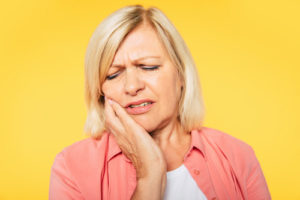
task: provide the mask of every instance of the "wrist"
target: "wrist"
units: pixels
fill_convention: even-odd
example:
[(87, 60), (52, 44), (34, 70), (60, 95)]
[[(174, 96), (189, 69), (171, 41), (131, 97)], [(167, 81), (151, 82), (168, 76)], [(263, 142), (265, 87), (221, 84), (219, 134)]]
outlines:
[(165, 173), (161, 175), (155, 174), (155, 175), (142, 178), (138, 179), (137, 182), (137, 186), (134, 194), (132, 199), (141, 199), (145, 200), (152, 199), (163, 199), (165, 190), (166, 182), (166, 173)]
[(165, 175), (167, 171), (167, 168), (165, 163), (164, 162), (160, 163), (158, 162), (155, 166), (151, 166), (153, 167), (147, 169), (145, 168), (140, 167), (139, 169), (136, 169), (137, 179), (152, 179), (150, 178), (156, 179)]

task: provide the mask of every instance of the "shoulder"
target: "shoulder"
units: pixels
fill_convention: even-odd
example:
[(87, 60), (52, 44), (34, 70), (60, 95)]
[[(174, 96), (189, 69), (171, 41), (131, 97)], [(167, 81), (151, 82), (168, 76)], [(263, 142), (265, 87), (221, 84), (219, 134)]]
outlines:
[(198, 131), (201, 135), (203, 139), (207, 141), (207, 145), (214, 146), (214, 149), (221, 152), (225, 157), (233, 163), (237, 164), (238, 165), (243, 165), (246, 163), (252, 162), (257, 159), (256, 158), (253, 148), (248, 144), (247, 143), (224, 132), (216, 129), (205, 127), (204, 127), (199, 131)]
[(94, 192), (100, 187), (99, 183), (100, 179), (99, 179), (101, 171), (104, 166), (106, 155), (106, 151), (108, 144), (108, 138), (110, 134), (103, 134), (101, 139), (97, 139), (89, 138), (76, 142), (71, 145), (64, 148), (61, 152), (57, 154), (51, 169), (50, 186), (50, 199), (83, 199), (83, 195), (84, 197), (91, 197), (87, 199), (98, 199), (94, 197), (99, 194)]
[(106, 139), (105, 135), (104, 137), (103, 135), (101, 139), (99, 139), (87, 138), (74, 143), (64, 148), (61, 152), (61, 154), (63, 154), (66, 156), (70, 156), (74, 155), (79, 156), (83, 154), (95, 152), (94, 151), (99, 148), (104, 147), (103, 143), (105, 144), (104, 142)]
[(227, 166), (231, 170), (227, 173), (230, 177), (234, 177), (238, 181), (239, 185), (248, 199), (271, 199), (265, 179), (261, 168), (258, 160), (252, 147), (243, 141), (232, 136), (219, 130), (211, 128), (203, 127), (202, 129), (197, 131), (199, 141), (201, 141), (204, 147), (207, 158), (209, 163), (213, 163), (213, 165)]
[(252, 149), (250, 145), (243, 141), (230, 135), (230, 134), (224, 132), (213, 128), (203, 127), (199, 132), (205, 137), (211, 141), (212, 141), (221, 147), (222, 147), (226, 149), (228, 148), (232, 150), (237, 150), (235, 149), (242, 150), (246, 150)]
[[(213, 151), (218, 154), (218, 158), (224, 162), (229, 164), (235, 174), (228, 173), (232, 176), (233, 174), (239, 182), (240, 186), (247, 196), (246, 195), (247, 199), (271, 199), (270, 194), (268, 190), (267, 184), (265, 179), (259, 162), (252, 147), (246, 143), (230, 135), (219, 130), (214, 129), (205, 127), (198, 132), (204, 140), (204, 143), (212, 147)], [(215, 156), (208, 155), (213, 159), (217, 160)]]
[(104, 154), (104, 149), (106, 149), (108, 140), (109, 134), (105, 133), (100, 139), (87, 138), (74, 143), (66, 147), (60, 152), (56, 155), (52, 168), (63, 166), (66, 168), (70, 168), (70, 170), (79, 171), (83, 170), (85, 168), (89, 168), (95, 163), (100, 161), (100, 159), (105, 157)]

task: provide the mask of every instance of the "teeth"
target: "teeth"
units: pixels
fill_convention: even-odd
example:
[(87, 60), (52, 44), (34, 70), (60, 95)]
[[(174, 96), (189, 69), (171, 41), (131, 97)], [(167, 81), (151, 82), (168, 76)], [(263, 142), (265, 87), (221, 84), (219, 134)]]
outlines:
[(142, 103), (138, 105), (129, 105), (131, 106), (128, 106), (132, 108), (145, 106), (152, 103), (150, 102), (145, 102), (143, 103)]

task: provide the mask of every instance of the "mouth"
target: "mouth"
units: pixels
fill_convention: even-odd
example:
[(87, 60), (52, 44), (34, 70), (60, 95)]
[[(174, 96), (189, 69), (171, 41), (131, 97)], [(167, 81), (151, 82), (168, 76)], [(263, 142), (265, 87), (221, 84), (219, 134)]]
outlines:
[(152, 107), (154, 103), (152, 100), (144, 99), (145, 100), (141, 100), (134, 102), (132, 102), (126, 105), (125, 108), (129, 114), (135, 115), (142, 114), (146, 113), (146, 112), (150, 111), (150, 110)]
[(142, 107), (146, 106), (150, 104), (152, 104), (152, 102), (146, 102), (139, 104), (134, 104), (136, 105), (132, 104), (127, 107), (133, 108)]

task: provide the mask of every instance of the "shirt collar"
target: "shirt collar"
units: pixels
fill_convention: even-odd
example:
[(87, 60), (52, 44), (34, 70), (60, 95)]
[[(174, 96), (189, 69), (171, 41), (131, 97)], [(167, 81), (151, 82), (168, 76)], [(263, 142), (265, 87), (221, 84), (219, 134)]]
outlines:
[(190, 150), (194, 148), (194, 147), (200, 151), (203, 155), (204, 157), (206, 156), (205, 151), (204, 145), (203, 144), (201, 135), (203, 130), (203, 129), (195, 129), (191, 131), (191, 145)]
[(108, 161), (112, 158), (118, 154), (122, 152), (116, 141), (116, 140), (113, 134), (112, 133), (108, 133), (107, 131), (108, 143), (108, 156), (107, 154), (108, 158), (107, 156)]
[[(197, 149), (205, 156), (205, 151), (201, 136), (201, 131), (202, 133), (203, 129), (199, 130), (197, 129), (195, 129), (191, 131), (191, 143), (189, 151), (189, 154), (194, 147)], [(110, 133), (106, 132), (106, 134), (108, 134), (108, 155), (107, 154), (108, 161), (114, 157), (115, 156), (122, 152), (115, 139), (114, 135)], [(130, 160), (126, 158), (125, 158), (128, 162)]]

